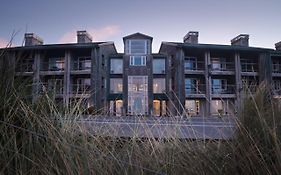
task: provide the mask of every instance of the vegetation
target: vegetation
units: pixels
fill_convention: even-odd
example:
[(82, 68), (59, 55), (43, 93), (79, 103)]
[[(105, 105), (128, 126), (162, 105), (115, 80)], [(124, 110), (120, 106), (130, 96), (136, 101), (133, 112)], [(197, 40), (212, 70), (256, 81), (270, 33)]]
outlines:
[(95, 136), (89, 133), (77, 121), (80, 114), (79, 103), (73, 106), (60, 109), (48, 95), (42, 95), (34, 104), (24, 98), (27, 86), (20, 86), (16, 83), (11, 82), (12, 74), (8, 69), (1, 69), (0, 98), (0, 174), (125, 174), (279, 174), (281, 170), (281, 151), (280, 141), (281, 133), (280, 104), (272, 97), (272, 93), (266, 85), (261, 86), (256, 94), (244, 100), (244, 110), (239, 114), (237, 122), (238, 128), (236, 133), (232, 140), (220, 140), (204, 142), (200, 140), (181, 140), (177, 138), (166, 139), (148, 138), (150, 139), (105, 137)]

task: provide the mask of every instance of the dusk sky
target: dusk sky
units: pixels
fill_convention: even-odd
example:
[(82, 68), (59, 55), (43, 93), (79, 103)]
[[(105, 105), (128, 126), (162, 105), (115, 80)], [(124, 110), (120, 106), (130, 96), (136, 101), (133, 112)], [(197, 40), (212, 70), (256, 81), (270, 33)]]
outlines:
[(149, 35), (153, 37), (153, 52), (158, 52), (160, 45), (162, 41), (176, 41), (181, 42), (184, 35), (189, 31), (199, 31), (199, 43), (230, 44), (231, 39), (241, 33), (245, 33), (250, 34), (250, 46), (273, 48), (275, 43), (281, 40), (281, 0), (177, 0), (110, 0), (49, 0), (45, 1), (41, 0), (12, 0), (6, 1), (2, 0), (0, 7), (0, 47), (4, 47), (11, 35), (13, 31), (18, 32), (13, 42), (13, 46), (21, 45), (23, 40), (23, 36), (25, 32), (33, 32), (43, 38), (45, 44), (76, 42), (76, 30), (87, 30), (93, 37), (94, 41), (114, 41), (117, 48), (118, 52), (123, 52), (123, 44), (122, 37), (136, 32), (140, 32)]

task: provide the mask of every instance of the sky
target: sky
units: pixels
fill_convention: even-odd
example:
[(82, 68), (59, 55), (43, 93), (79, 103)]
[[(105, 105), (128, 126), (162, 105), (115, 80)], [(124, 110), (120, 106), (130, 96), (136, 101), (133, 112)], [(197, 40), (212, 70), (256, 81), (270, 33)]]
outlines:
[(140, 32), (153, 37), (153, 52), (158, 53), (162, 41), (182, 42), (184, 35), (189, 31), (199, 31), (199, 43), (216, 44), (230, 44), (230, 40), (241, 33), (250, 35), (250, 46), (259, 47), (274, 48), (274, 44), (281, 40), (281, 22), (280, 18), (281, 14), (281, 0), (79, 0), (0, 0), (0, 47), (4, 47), (10, 39), (12, 34), (17, 33), (13, 39), (13, 46), (20, 46), (23, 42), (24, 33), (29, 32), (35, 33), (43, 39), (45, 44), (52, 44), (76, 42), (76, 30), (87, 30), (92, 36), (94, 41), (112, 41), (114, 42), (118, 52), (123, 52), (123, 37), (137, 32)]

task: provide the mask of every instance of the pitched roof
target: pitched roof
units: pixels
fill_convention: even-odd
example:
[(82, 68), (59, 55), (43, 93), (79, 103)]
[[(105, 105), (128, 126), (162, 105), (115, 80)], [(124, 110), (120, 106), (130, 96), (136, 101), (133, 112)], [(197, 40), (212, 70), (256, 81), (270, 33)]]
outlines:
[(123, 36), (123, 41), (127, 39), (133, 38), (140, 39), (148, 39), (153, 40), (153, 37), (146, 35), (138, 32), (124, 37)]

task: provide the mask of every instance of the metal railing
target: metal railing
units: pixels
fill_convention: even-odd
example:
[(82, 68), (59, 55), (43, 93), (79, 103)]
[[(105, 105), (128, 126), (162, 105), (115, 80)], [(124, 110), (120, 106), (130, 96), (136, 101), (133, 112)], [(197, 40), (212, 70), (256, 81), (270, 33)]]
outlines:
[(235, 63), (233, 62), (228, 62), (224, 61), (222, 62), (212, 62), (211, 65), (212, 65), (211, 68), (212, 71), (234, 71), (235, 69)]
[(87, 84), (73, 84), (72, 87), (72, 93), (75, 94), (89, 94), (91, 91), (91, 86)]
[(185, 86), (185, 91), (186, 95), (199, 94), (205, 94), (206, 90), (206, 85), (204, 84), (197, 85), (193, 84), (188, 84), (188, 86)]
[(44, 71), (64, 71), (64, 61), (58, 61), (54, 62), (42, 62), (41, 65), (41, 69), (39, 70)]
[(45, 83), (40, 83), (39, 90), (39, 92), (40, 94), (45, 93), (52, 93), (58, 95), (62, 95), (64, 90), (63, 86), (62, 86), (58, 84), (54, 84), (54, 85), (49, 83), (43, 82)]
[(74, 61), (72, 65), (71, 70), (91, 70), (91, 60), (81, 60), (77, 61)]
[(33, 63), (24, 63), (20, 64), (17, 64), (15, 70), (17, 72), (33, 72)]
[(246, 84), (243, 84), (242, 86), (244, 94), (245, 93), (249, 93), (247, 92), (254, 93), (257, 91), (257, 87), (259, 87), (255, 84), (248, 84), (250, 85)]
[(275, 73), (281, 73), (281, 64), (272, 64), (272, 72)]
[(241, 62), (241, 71), (244, 72), (257, 72), (258, 70), (258, 64), (256, 63), (245, 63)]
[(235, 92), (236, 86), (234, 85), (212, 85), (212, 94), (234, 94)]
[(184, 66), (184, 70), (187, 71), (201, 71), (205, 70), (205, 65), (204, 61), (191, 61), (185, 60)]

